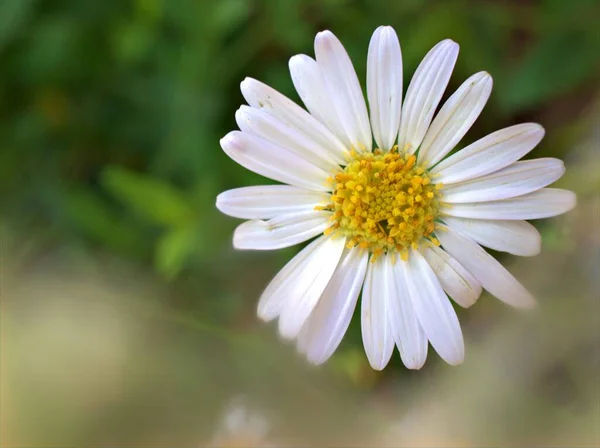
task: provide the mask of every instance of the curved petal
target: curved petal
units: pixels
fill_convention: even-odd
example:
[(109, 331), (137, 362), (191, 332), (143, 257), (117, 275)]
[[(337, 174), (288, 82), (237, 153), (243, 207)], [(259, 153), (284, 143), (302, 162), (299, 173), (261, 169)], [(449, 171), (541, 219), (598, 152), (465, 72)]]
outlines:
[(421, 325), (431, 344), (441, 357), (448, 363), (456, 366), (464, 361), (464, 343), (461, 328), (456, 314), (448, 298), (444, 292), (433, 270), (420, 252), (411, 249), (408, 261), (405, 266), (405, 278), (411, 300)]
[(459, 46), (449, 38), (433, 47), (425, 57), (417, 69), (409, 85), (402, 110), (402, 115), (398, 141), (399, 148), (413, 153), (419, 148), (448, 83), (458, 56)]
[(405, 273), (407, 262), (401, 261), (395, 253), (386, 255), (384, 261), (389, 281), (387, 285), (388, 289), (386, 296), (388, 300), (387, 306), (389, 311), (389, 321), (394, 339), (398, 348), (402, 360), (405, 366), (410, 369), (420, 369), (426, 361), (428, 348), (428, 341), (415, 313), (406, 284)]
[(324, 206), (331, 202), (329, 193), (310, 191), (286, 185), (266, 185), (245, 187), (228, 190), (218, 195), (216, 201), (216, 206), (221, 212), (234, 217), (245, 219), (269, 219), (280, 215), (314, 210), (318, 206)]
[(514, 220), (525, 220), (547, 218), (565, 213), (576, 206), (576, 196), (572, 191), (550, 188), (545, 188), (534, 192), (514, 198), (488, 202), (444, 205), (439, 209), (442, 214), (458, 217), (481, 219)]
[(357, 150), (372, 151), (372, 137), (367, 109), (362, 91), (355, 71), (349, 56), (341, 43), (334, 34), (329, 31), (322, 31), (315, 36), (315, 50), (316, 60), (325, 81), (331, 102), (334, 106), (341, 124), (353, 147)]
[(471, 273), (481, 284), (485, 289), (500, 300), (510, 305), (521, 308), (531, 308), (536, 305), (533, 297), (505, 268), (474, 241), (449, 227), (439, 224), (436, 230), (436, 235), (445, 250)]
[(337, 266), (345, 246), (345, 238), (327, 237), (320, 248), (312, 255), (309, 263), (302, 268), (302, 272), (296, 275), (292, 281), (287, 283), (286, 288), (281, 294), (289, 296), (281, 311), (278, 328), (281, 336), (287, 339), (292, 339), (297, 337), (300, 330), (310, 315), (330, 280)]
[(235, 113), (236, 122), (242, 131), (269, 141), (279, 146), (287, 149), (291, 151), (315, 165), (328, 172), (336, 170), (339, 166), (327, 152), (315, 141), (306, 137), (294, 128), (262, 110), (243, 105)]
[(541, 249), (541, 235), (535, 227), (526, 221), (510, 220), (487, 220), (449, 217), (444, 217), (444, 222), (449, 226), (457, 230), (478, 243), (494, 250), (505, 252), (520, 256), (534, 256), (540, 253)]
[(400, 121), (402, 94), (402, 58), (399, 40), (393, 28), (388, 26), (380, 26), (374, 33), (369, 44), (367, 67), (367, 91), (370, 109), (371, 124), (375, 141), (380, 149), (387, 150), (393, 147), (397, 139)]
[(274, 144), (261, 138), (239, 131), (232, 131), (221, 139), (220, 143), (225, 153), (240, 165), (260, 175), (301, 188), (318, 191), (329, 191), (332, 187), (325, 182), (329, 176), (327, 172), (287, 149)]
[(252, 78), (246, 78), (241, 84), (241, 90), (244, 97), (250, 106), (263, 110), (294, 128), (307, 138), (316, 141), (326, 151), (333, 157), (335, 161), (341, 164), (345, 164), (349, 153), (346, 147), (330, 130), (304, 109), (274, 89)]
[(329, 98), (323, 77), (316, 61), (308, 56), (302, 54), (293, 56), (289, 62), (289, 67), (292, 79), (297, 92), (308, 110), (315, 118), (329, 129), (346, 147), (350, 147), (350, 142), (341, 124), (334, 107)]
[(383, 257), (379, 257), (375, 262), (369, 262), (361, 300), (361, 329), (364, 348), (371, 367), (376, 370), (383, 370), (391, 358), (394, 348), (394, 340), (389, 319), (386, 296), (387, 292), (386, 283), (387, 277), (383, 262)]
[(419, 160), (429, 167), (434, 165), (444, 158), (460, 141), (479, 116), (490, 96), (493, 84), (491, 76), (485, 72), (479, 72), (467, 79), (445, 103), (431, 124), (419, 149)]
[(444, 291), (458, 304), (463, 307), (467, 308), (473, 305), (481, 295), (482, 289), (481, 283), (457, 261), (442, 249), (432, 244), (421, 246), (420, 250), (423, 255), (435, 273)]
[(561, 160), (552, 158), (541, 158), (530, 160), (520, 161), (493, 173), (468, 181), (450, 185), (442, 190), (443, 201), (453, 203), (481, 202), (505, 199), (520, 196), (540, 189), (558, 180), (565, 172), (564, 164)]
[(303, 291), (312, 283), (327, 260), (325, 260), (328, 255), (331, 257), (333, 266), (332, 273), (336, 263), (335, 253), (332, 249), (338, 246), (334, 243), (340, 240), (322, 236), (309, 244), (302, 250), (283, 267), (268, 285), (259, 300), (257, 314), (262, 320), (267, 321), (274, 319), (280, 315), (284, 306), (290, 302), (295, 301), (298, 296), (297, 290)]
[(308, 360), (314, 364), (322, 364), (334, 353), (345, 335), (355, 309), (358, 297), (364, 281), (368, 262), (368, 253), (364, 250), (355, 247), (350, 250), (346, 250), (317, 305), (301, 330), (298, 341), (298, 347), (300, 351), (306, 354)]
[(543, 138), (545, 131), (540, 125), (533, 123), (526, 123), (509, 127), (495, 132), (473, 143), (442, 161), (432, 169), (431, 173), (436, 175), (435, 183), (451, 184), (477, 178), (504, 168), (518, 160), (531, 151)]
[(236, 227), (233, 238), (233, 244), (236, 249), (255, 250), (274, 250), (299, 244), (320, 234), (332, 224), (330, 220), (333, 212), (325, 211), (308, 211), (278, 216), (268, 221), (257, 220), (247, 221)]

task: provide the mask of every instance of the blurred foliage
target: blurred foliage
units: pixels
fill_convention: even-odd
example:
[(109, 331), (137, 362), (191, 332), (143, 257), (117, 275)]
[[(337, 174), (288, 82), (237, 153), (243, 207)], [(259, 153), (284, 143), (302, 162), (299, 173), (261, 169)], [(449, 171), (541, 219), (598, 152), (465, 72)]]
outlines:
[[(494, 93), (479, 121), (467, 138), (471, 141), (501, 127), (525, 120), (539, 121), (548, 128), (547, 138), (533, 154), (564, 156), (577, 136), (600, 73), (598, 20), (600, 5), (596, 0), (483, 1), (477, 0), (103, 0), (1, 0), (0, 5), (0, 205), (3, 225), (15, 230), (9, 234), (20, 246), (33, 245), (35, 255), (65, 243), (83, 259), (92, 259), (104, 252), (152, 269), (172, 286), (171, 306), (215, 322), (238, 325), (252, 313), (260, 290), (296, 248), (269, 254), (233, 253), (230, 234), (239, 221), (220, 215), (214, 207), (215, 196), (225, 189), (265, 182), (228, 159), (219, 148), (219, 138), (235, 127), (234, 112), (243, 101), (238, 85), (247, 75), (263, 80), (297, 101), (287, 69), (287, 60), (296, 53), (312, 54), (313, 37), (320, 29), (332, 29), (344, 43), (363, 82), (366, 66), (366, 53), (371, 33), (380, 24), (394, 25), (403, 46), (405, 87), (421, 58), (439, 40), (450, 37), (461, 44), (461, 53), (448, 93), (473, 72), (487, 69), (495, 79)], [(363, 373), (364, 357), (355, 355), (361, 336), (354, 326), (347, 339), (350, 349), (333, 362), (364, 388), (373, 383), (371, 372)], [(553, 248), (562, 237), (548, 233)]]

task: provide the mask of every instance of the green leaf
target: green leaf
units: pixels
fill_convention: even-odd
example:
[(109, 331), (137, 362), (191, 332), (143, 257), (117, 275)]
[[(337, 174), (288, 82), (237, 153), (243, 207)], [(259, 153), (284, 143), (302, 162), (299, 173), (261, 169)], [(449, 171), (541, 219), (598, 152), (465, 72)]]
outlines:
[(173, 279), (176, 275), (180, 273), (188, 257), (191, 253), (195, 246), (195, 231), (190, 226), (172, 230), (166, 233), (161, 237), (156, 246), (154, 262), (156, 270), (167, 279)]
[(144, 238), (137, 228), (126, 224), (120, 215), (110, 208), (108, 204), (92, 191), (82, 188), (65, 193), (64, 212), (70, 223), (87, 237), (120, 252), (130, 254), (137, 253), (144, 245)]
[(31, 15), (38, 0), (2, 0), (0, 3), (0, 50), (22, 29)]
[(513, 112), (538, 106), (542, 102), (550, 100), (571, 90), (587, 79), (592, 77), (598, 66), (597, 54), (598, 42), (597, 33), (588, 32), (584, 29), (566, 29), (548, 36), (536, 44), (527, 55), (520, 65), (513, 71), (514, 75), (507, 79), (506, 85), (497, 88), (504, 93), (498, 99), (502, 107), (507, 111)]
[(194, 215), (191, 208), (181, 192), (161, 180), (143, 174), (135, 173), (119, 167), (108, 167), (102, 174), (101, 180), (104, 187), (124, 204), (132, 209), (135, 213), (151, 222), (171, 227), (178, 227), (191, 221)]

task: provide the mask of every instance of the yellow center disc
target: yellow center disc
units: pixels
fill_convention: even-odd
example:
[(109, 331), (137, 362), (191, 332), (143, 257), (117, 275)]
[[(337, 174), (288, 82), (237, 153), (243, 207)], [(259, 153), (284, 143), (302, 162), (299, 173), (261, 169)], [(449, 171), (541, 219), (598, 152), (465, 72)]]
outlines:
[(326, 233), (337, 232), (348, 237), (348, 247), (359, 246), (370, 251), (376, 255), (395, 250), (405, 257), (406, 250), (411, 246), (416, 248), (420, 240), (427, 238), (439, 244), (431, 235), (434, 231), (434, 221), (438, 214), (438, 191), (441, 185), (433, 185), (426, 169), (416, 164), (416, 158), (413, 154), (400, 153), (395, 146), (390, 152), (384, 152), (378, 149), (371, 153), (354, 153), (352, 161), (346, 166), (344, 170), (333, 177), (334, 191), (332, 197), (332, 204), (328, 207), (334, 211), (334, 224)]

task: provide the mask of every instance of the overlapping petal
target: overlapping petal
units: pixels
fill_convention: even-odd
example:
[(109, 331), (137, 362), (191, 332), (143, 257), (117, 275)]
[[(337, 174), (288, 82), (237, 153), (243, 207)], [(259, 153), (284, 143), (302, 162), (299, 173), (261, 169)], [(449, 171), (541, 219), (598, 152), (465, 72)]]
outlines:
[(348, 153), (347, 147), (324, 125), (304, 109), (274, 89), (252, 78), (246, 78), (241, 84), (241, 90), (244, 97), (250, 106), (263, 110), (290, 126), (294, 128), (308, 139), (314, 140), (338, 162), (342, 164), (346, 162)]
[(473, 124), (483, 109), (491, 93), (492, 87), (492, 78), (487, 72), (479, 72), (468, 78), (446, 102), (431, 124), (419, 149), (419, 160), (428, 167), (436, 164), (441, 160), (456, 146)]
[(473, 179), (495, 172), (510, 165), (531, 151), (542, 139), (545, 131), (540, 125), (533, 123), (526, 123), (509, 127), (495, 132), (477, 141), (445, 159), (432, 169), (431, 173), (436, 175), (436, 182), (446, 185)]
[(221, 145), (225, 153), (239, 164), (256, 173), (280, 182), (286, 183), (301, 188), (317, 191), (331, 191), (331, 186), (327, 184), (328, 172), (309, 162), (304, 158), (289, 150), (259, 137), (238, 131), (232, 131), (221, 140)]
[(368, 252), (356, 247), (345, 251), (333, 275), (314, 310), (304, 325), (298, 338), (298, 350), (305, 353), (309, 361), (315, 364), (322, 364), (332, 355), (340, 343), (350, 323), (366, 273), (368, 260)]
[(510, 305), (521, 308), (530, 308), (536, 305), (533, 297), (502, 265), (475, 242), (461, 233), (447, 226), (439, 225), (439, 229), (436, 234), (444, 249), (470, 272), (481, 284), (487, 290), (497, 298)]
[(565, 172), (564, 164), (561, 160), (552, 158), (541, 158), (532, 160), (520, 161), (493, 173), (468, 181), (452, 184), (442, 189), (443, 201), (453, 203), (484, 202), (505, 199), (523, 195), (543, 188), (559, 179)]
[(329, 99), (333, 104), (340, 122), (354, 149), (358, 150), (371, 151), (372, 147), (372, 136), (366, 104), (357, 76), (349, 56), (341, 43), (334, 34), (329, 31), (324, 31), (317, 34), (315, 40), (315, 50), (316, 60), (325, 82)]
[(535, 227), (526, 221), (512, 220), (491, 220), (460, 218), (446, 216), (443, 221), (449, 226), (457, 230), (482, 245), (498, 251), (506, 252), (520, 256), (534, 256), (540, 253), (541, 249), (541, 235)]
[(440, 212), (446, 215), (458, 217), (482, 219), (515, 220), (528, 220), (545, 218), (560, 215), (574, 208), (576, 204), (576, 197), (574, 193), (568, 190), (549, 188), (545, 188), (534, 192), (514, 198), (487, 202), (454, 204), (442, 206)]
[(435, 45), (425, 57), (417, 69), (409, 85), (403, 107), (398, 140), (398, 145), (401, 150), (405, 149), (413, 154), (418, 149), (433, 118), (434, 113), (440, 101), (448, 83), (458, 56), (459, 46), (451, 40), (447, 39)]
[(233, 239), (235, 249), (258, 250), (274, 250), (299, 244), (320, 234), (331, 225), (331, 211), (317, 211), (311, 210), (277, 216), (268, 221), (256, 220), (247, 221), (236, 228)]
[(455, 311), (443, 290), (433, 270), (423, 256), (417, 251), (411, 249), (408, 262), (401, 261), (405, 264), (405, 279), (411, 300), (420, 323), (433, 347), (446, 362), (452, 365), (458, 365), (464, 361), (464, 343), (461, 329)]
[(406, 275), (407, 263), (400, 260), (397, 253), (385, 255), (384, 262), (384, 268), (387, 272), (387, 292), (385, 296), (388, 301), (387, 305), (391, 330), (402, 360), (405, 366), (410, 369), (420, 369), (426, 361), (428, 348), (428, 340), (415, 312), (406, 283)]

